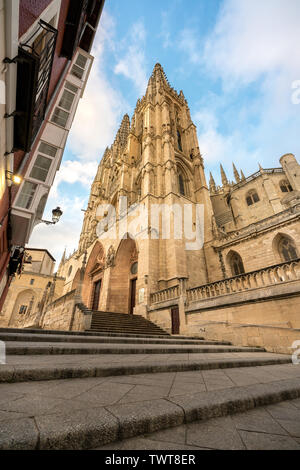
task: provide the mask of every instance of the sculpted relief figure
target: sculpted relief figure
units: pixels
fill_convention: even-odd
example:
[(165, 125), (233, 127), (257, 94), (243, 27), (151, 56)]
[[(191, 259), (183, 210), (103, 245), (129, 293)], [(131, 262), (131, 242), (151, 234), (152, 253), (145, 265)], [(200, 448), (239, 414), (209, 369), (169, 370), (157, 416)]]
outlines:
[(106, 261), (107, 267), (110, 267), (114, 265), (115, 255), (115, 251), (113, 247), (114, 246), (110, 246), (110, 247), (107, 254), (107, 259)]

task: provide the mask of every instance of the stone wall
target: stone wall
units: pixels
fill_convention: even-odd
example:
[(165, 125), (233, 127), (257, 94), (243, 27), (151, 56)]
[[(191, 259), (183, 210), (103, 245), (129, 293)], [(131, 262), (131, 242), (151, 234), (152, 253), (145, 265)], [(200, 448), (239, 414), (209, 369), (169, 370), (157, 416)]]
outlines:
[(292, 343), (300, 338), (300, 317), (299, 313), (300, 297), (300, 260), (298, 259), (219, 281), (194, 288), (186, 289), (183, 280), (178, 288), (170, 288), (155, 292), (151, 294), (151, 305), (149, 309), (149, 318), (167, 331), (171, 331), (171, 310), (176, 304), (179, 308), (180, 322), (180, 333), (191, 336), (200, 336), (212, 340), (218, 340), (229, 341), (235, 345), (252, 346), (260, 346), (270, 351), (290, 354)]
[(75, 289), (66, 294), (47, 306), (46, 311), (45, 311), (41, 322), (41, 326), (43, 329), (54, 330), (63, 330), (67, 331), (70, 330), (71, 323), (75, 308)]
[(199, 312), (191, 313), (187, 315), (187, 333), (191, 336), (202, 336), (208, 339), (228, 341), (237, 346), (257, 346), (264, 347), (267, 351), (288, 354), (292, 354), (291, 347), (294, 341), (300, 340), (300, 319), (299, 315), (300, 295), (288, 298), (268, 300), (255, 303), (245, 303), (238, 305), (227, 305), (227, 306)]

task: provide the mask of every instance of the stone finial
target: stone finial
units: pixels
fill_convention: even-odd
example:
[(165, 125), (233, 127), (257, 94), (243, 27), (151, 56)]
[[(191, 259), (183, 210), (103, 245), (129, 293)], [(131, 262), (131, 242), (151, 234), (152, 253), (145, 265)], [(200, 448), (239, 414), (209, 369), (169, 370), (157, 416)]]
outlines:
[(239, 174), (236, 168), (234, 163), (232, 163), (233, 167), (233, 171), (236, 182), (237, 183), (239, 183), (241, 179)]
[(222, 164), (220, 164), (220, 169), (222, 181), (222, 185), (225, 186), (229, 185), (228, 184), (228, 180), (224, 170)]
[(211, 192), (216, 192), (216, 185), (213, 177), (211, 171), (210, 173), (209, 188)]
[(260, 173), (261, 172), (263, 172), (263, 169), (260, 163), (258, 163)]

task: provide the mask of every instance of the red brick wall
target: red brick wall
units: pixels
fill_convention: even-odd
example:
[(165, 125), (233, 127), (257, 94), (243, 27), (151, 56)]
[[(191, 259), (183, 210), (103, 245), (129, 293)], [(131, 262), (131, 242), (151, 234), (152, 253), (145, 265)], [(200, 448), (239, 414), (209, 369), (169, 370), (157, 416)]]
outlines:
[(50, 100), (53, 93), (61, 75), (67, 63), (67, 59), (63, 57), (59, 57), (61, 49), (64, 33), (65, 27), (65, 23), (68, 11), (70, 0), (63, 0), (61, 6), (60, 15), (58, 24), (57, 28), (58, 30), (58, 34), (55, 53), (52, 71), (49, 89), (48, 97), (48, 101)]
[(53, 0), (20, 0), (19, 21), (19, 38), (25, 33), (41, 14), (45, 9), (51, 2)]

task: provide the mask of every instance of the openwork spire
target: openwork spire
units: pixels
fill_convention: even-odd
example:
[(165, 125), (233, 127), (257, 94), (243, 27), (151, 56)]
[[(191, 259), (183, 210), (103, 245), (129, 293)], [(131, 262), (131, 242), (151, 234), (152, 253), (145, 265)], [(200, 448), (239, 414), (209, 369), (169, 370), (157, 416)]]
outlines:
[(159, 92), (157, 91), (163, 92), (163, 90), (166, 90), (173, 95), (178, 99), (178, 98), (182, 101), (184, 101), (183, 93), (179, 94), (172, 88), (169, 82), (161, 64), (157, 63), (154, 68), (148, 82), (145, 98), (151, 100)]
[(122, 147), (125, 145), (126, 145), (130, 129), (130, 120), (128, 114), (125, 114), (123, 118), (119, 129), (117, 133), (115, 141), (119, 141), (118, 142)]

